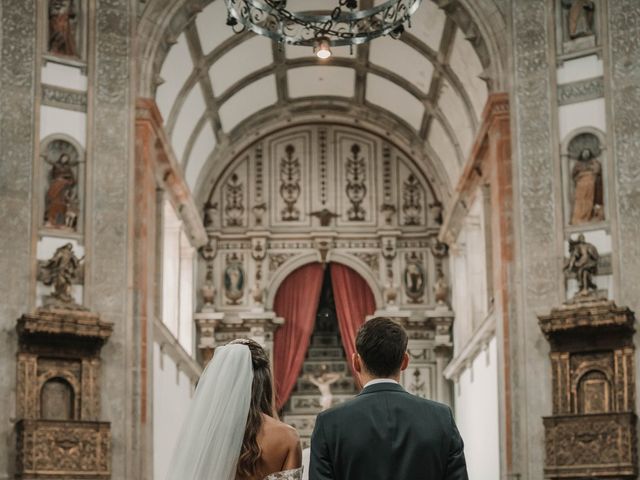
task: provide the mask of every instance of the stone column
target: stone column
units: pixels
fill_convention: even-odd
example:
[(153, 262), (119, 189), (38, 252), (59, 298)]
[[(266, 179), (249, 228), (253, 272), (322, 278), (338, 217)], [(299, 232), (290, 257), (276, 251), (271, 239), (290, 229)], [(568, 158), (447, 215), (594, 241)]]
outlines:
[(31, 309), (30, 288), (30, 277), (32, 184), (35, 132), (35, 111), (34, 86), (36, 62), (36, 2), (4, 0), (0, 2), (0, 88), (2, 92), (0, 96), (0, 226), (0, 270), (0, 289), (3, 298), (0, 302), (0, 393), (4, 406), (0, 411), (0, 480), (14, 478), (15, 453), (14, 446), (15, 390), (17, 337), (15, 333), (15, 321), (27, 309)]
[(223, 321), (225, 314), (221, 312), (209, 311), (204, 311), (195, 314), (194, 318), (196, 323), (198, 334), (199, 334), (197, 347), (200, 354), (200, 361), (203, 366), (207, 364), (211, 360), (216, 344), (216, 331)]
[(444, 307), (433, 312), (428, 312), (428, 317), (435, 329), (434, 350), (436, 361), (436, 394), (434, 399), (440, 402), (448, 405), (452, 405), (451, 389), (451, 384), (445, 377), (444, 372), (452, 357), (453, 348), (452, 335), (452, 327), (454, 316), (453, 312)]
[(244, 312), (240, 314), (243, 328), (248, 329), (248, 337), (254, 340), (258, 343), (263, 346), (269, 358), (272, 358), (273, 346), (273, 338), (275, 330), (279, 327), (284, 324), (284, 318), (276, 316), (275, 312)]
[(560, 198), (560, 182), (557, 162), (557, 118), (554, 113), (556, 70), (554, 61), (552, 3), (545, 0), (514, 0), (511, 7), (513, 67), (512, 107), (513, 145), (514, 233), (515, 267), (512, 271), (508, 285), (513, 285), (508, 301), (501, 308), (509, 314), (509, 322), (499, 321), (498, 329), (504, 351), (503, 390), (502, 428), (503, 456), (502, 469), (507, 478), (536, 479), (543, 478), (544, 453), (544, 432), (541, 418), (551, 410), (551, 396), (549, 388), (551, 375), (547, 360), (548, 348), (537, 325), (536, 313), (561, 303), (563, 288), (561, 239), (562, 233), (557, 216), (560, 210), (555, 200)]

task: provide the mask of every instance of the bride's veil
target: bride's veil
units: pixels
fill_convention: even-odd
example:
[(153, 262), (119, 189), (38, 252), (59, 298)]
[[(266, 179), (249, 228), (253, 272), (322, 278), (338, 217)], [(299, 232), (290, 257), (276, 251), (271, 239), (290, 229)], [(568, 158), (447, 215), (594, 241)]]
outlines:
[(236, 470), (246, 426), (250, 404), (253, 375), (251, 355), (249, 348), (241, 344), (233, 344), (216, 348), (213, 358), (205, 369), (199, 381), (185, 421), (178, 438), (166, 480), (235, 480)]

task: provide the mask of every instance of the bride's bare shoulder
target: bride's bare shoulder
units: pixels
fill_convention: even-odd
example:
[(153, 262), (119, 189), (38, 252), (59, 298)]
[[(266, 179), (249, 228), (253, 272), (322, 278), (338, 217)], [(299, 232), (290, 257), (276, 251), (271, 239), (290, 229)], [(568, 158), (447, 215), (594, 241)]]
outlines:
[(299, 443), (300, 439), (297, 431), (291, 426), (270, 416), (264, 415), (264, 430), (269, 438), (285, 442), (289, 445)]

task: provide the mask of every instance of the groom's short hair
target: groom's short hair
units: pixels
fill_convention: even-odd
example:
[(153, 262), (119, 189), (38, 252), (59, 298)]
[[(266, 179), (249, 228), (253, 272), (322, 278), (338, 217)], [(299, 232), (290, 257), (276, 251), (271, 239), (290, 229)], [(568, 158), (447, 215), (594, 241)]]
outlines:
[(367, 371), (377, 377), (388, 377), (399, 373), (408, 342), (408, 337), (401, 325), (386, 317), (376, 317), (366, 322), (360, 328), (356, 337), (356, 350), (362, 360)]

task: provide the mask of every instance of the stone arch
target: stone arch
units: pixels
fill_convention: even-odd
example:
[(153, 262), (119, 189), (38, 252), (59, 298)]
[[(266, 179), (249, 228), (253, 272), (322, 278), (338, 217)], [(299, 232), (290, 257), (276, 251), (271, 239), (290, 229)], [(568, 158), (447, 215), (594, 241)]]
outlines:
[[(321, 260), (319, 252), (313, 251), (291, 258), (281, 266), (273, 275), (267, 289), (267, 294), (265, 304), (266, 310), (272, 310), (276, 294), (280, 286), (291, 273), (301, 267), (310, 263), (319, 263)], [(365, 263), (353, 256), (334, 251), (330, 251), (327, 256), (327, 263), (333, 262), (342, 264), (351, 268), (363, 278), (373, 293), (376, 305), (376, 309), (380, 309), (384, 307), (382, 292), (375, 275)]]

